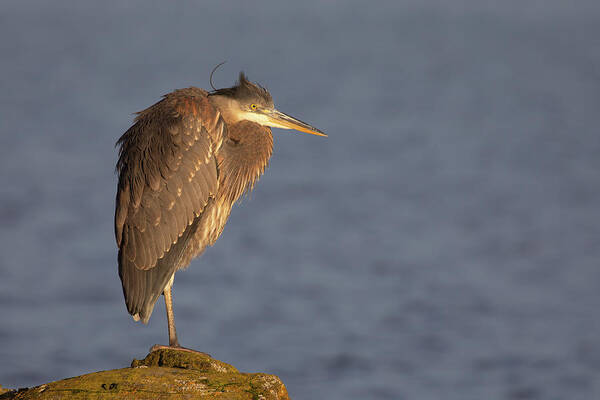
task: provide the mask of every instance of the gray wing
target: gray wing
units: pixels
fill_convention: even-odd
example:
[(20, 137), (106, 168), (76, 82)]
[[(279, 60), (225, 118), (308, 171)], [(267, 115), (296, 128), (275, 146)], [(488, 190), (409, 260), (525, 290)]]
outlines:
[(163, 100), (140, 113), (134, 124), (119, 140), (120, 154), (117, 166), (119, 177), (115, 217), (115, 232), (119, 253), (119, 272), (129, 313), (145, 322), (149, 319), (154, 305), (173, 273), (182, 266), (181, 259), (188, 241), (192, 238), (197, 219), (201, 215), (210, 199), (215, 197), (218, 188), (217, 165), (214, 155), (223, 135), (224, 124), (218, 112), (213, 108), (202, 90), (185, 89), (168, 94)]

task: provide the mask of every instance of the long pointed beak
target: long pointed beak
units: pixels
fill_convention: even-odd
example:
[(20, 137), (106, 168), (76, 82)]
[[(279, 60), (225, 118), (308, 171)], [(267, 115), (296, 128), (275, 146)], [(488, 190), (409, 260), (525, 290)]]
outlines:
[(265, 110), (264, 114), (267, 118), (269, 122), (268, 125), (274, 127), (286, 129), (292, 129), (320, 136), (327, 137), (325, 133), (318, 129), (306, 123), (286, 114), (279, 111), (275, 109), (267, 111)]

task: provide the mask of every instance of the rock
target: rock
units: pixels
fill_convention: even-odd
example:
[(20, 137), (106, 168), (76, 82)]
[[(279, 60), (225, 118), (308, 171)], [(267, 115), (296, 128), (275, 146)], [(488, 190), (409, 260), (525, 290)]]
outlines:
[(133, 360), (131, 367), (106, 371), (102, 371), (62, 380), (34, 387), (4, 392), (0, 385), (0, 399), (98, 399), (174, 399), (289, 400), (286, 388), (277, 376), (261, 373), (241, 373), (231, 365), (215, 359), (206, 354), (168, 349), (159, 349), (150, 353), (142, 360)]

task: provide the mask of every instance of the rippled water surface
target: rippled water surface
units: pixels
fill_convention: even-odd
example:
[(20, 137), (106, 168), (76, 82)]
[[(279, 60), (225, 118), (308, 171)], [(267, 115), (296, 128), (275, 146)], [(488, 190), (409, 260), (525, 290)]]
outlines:
[(600, 399), (600, 143), (598, 111), (600, 107), (600, 7), (597, 2), (531, 1), (439, 1), (377, 2), (347, 1), (170, 3), (149, 6), (146, 2), (8, 2), (0, 5), (0, 184), (0, 384), (6, 387), (30, 386), (91, 371), (121, 367), (144, 355), (152, 344), (168, 341), (163, 306), (159, 304), (148, 326), (134, 323), (125, 310), (117, 271), (112, 222), (116, 181), (114, 142), (130, 124), (133, 114), (176, 87), (208, 86), (208, 73), (220, 60), (229, 62), (214, 75), (217, 86), (231, 85), (240, 69), (270, 89), (279, 108), (328, 132), (329, 139), (275, 130), (275, 156), (252, 196), (235, 209), (221, 239), (175, 281), (174, 298), (181, 343), (209, 353), (244, 370), (279, 374), (294, 399)]

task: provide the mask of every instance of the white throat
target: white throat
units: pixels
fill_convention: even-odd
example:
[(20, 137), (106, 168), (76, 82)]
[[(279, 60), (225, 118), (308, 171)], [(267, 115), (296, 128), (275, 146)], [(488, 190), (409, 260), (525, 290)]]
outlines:
[(292, 129), (286, 126), (281, 125), (271, 120), (264, 114), (252, 112), (242, 112), (237, 116), (241, 119), (251, 121), (260, 124), (260, 125), (284, 129)]

